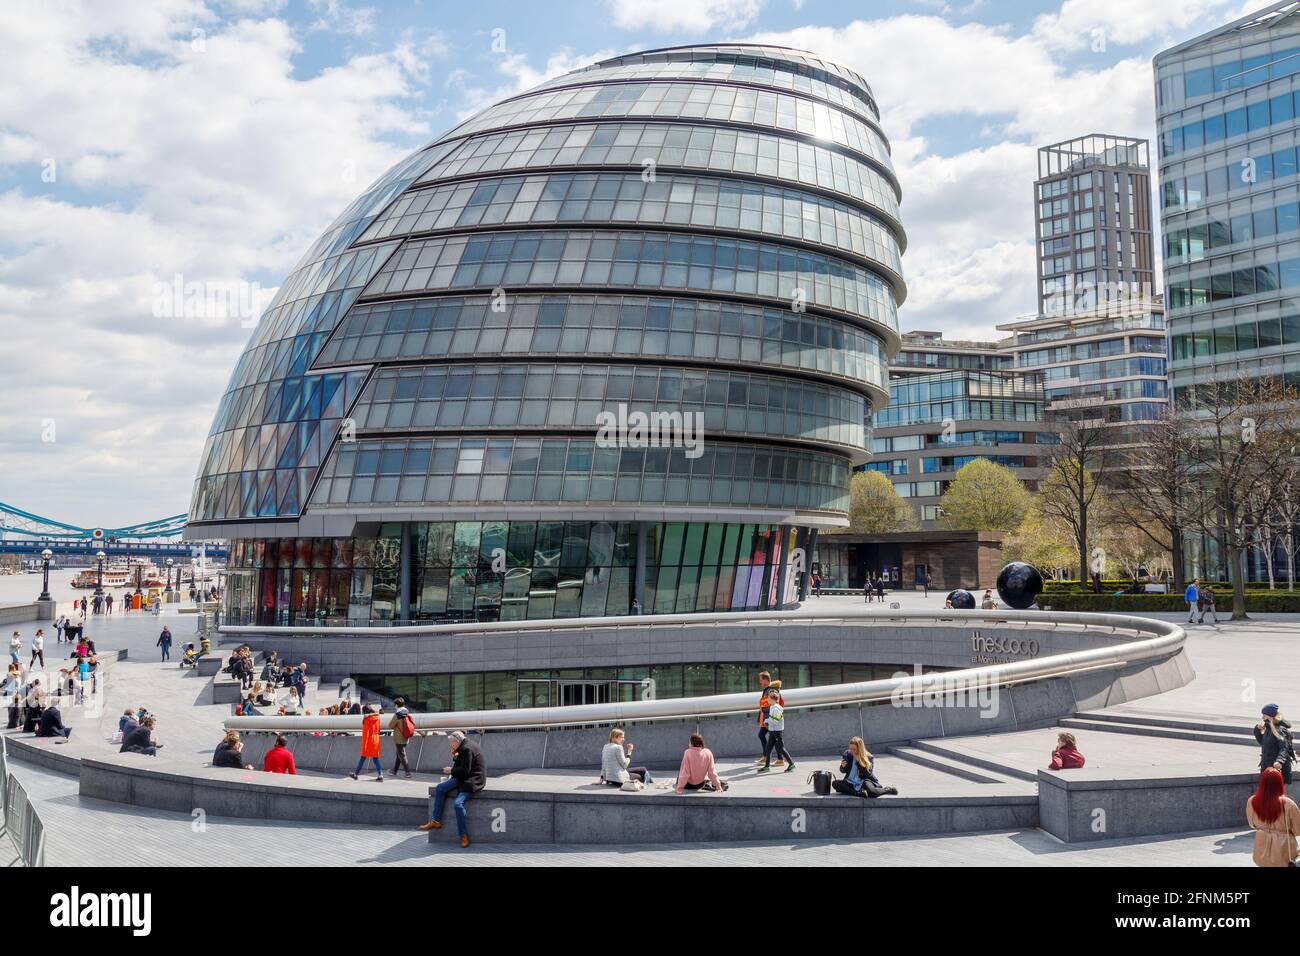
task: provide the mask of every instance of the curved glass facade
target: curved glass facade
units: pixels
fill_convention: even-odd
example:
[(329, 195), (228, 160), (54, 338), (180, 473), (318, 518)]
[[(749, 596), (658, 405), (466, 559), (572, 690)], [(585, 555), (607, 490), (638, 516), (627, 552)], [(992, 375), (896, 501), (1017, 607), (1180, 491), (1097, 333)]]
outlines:
[(870, 416), (888, 401), (887, 365), (898, 344), (897, 309), (904, 297), (899, 191), (873, 93), (855, 72), (796, 50), (737, 44), (652, 50), (599, 62), (490, 107), (399, 163), (344, 212), (286, 280), (245, 350), (215, 417), (196, 480), (189, 535), (232, 539), (226, 620), (282, 624), (537, 618), (778, 607), (797, 598), (801, 555), (815, 528), (844, 526), (851, 468), (868, 457)]

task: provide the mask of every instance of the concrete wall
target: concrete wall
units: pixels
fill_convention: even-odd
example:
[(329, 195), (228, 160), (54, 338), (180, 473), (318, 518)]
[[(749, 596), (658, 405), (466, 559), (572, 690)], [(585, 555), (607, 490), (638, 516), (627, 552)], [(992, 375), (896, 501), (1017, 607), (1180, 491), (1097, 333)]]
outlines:
[(775, 619), (767, 622), (646, 624), (630, 617), (627, 625), (587, 629), (559, 624), (553, 629), (398, 636), (367, 634), (364, 629), (342, 636), (238, 634), (223, 638), (226, 643), (247, 643), (256, 651), (276, 649), (283, 660), (308, 663), (310, 673), (331, 681), (355, 674), (423, 674), (719, 662), (786, 662), (926, 665), (936, 667), (969, 667), (987, 662), (974, 658), (971, 640), (976, 633), (1039, 641), (1038, 657), (1123, 643), (1137, 639), (1132, 633), (1119, 634), (1098, 629), (984, 625), (970, 620), (923, 624), (877, 618), (851, 620)]
[[(1122, 703), (1183, 685), (1193, 674), (1181, 651), (1163, 661), (1137, 663), (1126, 668), (1023, 683), (999, 690), (992, 706), (929, 706), (935, 702), (917, 701), (900, 706), (888, 701), (877, 704), (797, 710), (790, 708), (785, 739), (793, 754), (827, 754), (842, 752), (851, 736), (862, 736), (873, 749), (920, 739), (1023, 730), (1052, 726), (1064, 715)], [(598, 773), (600, 753), (612, 724), (532, 731), (490, 731), (476, 734), (491, 773), (536, 768), (591, 768)], [(756, 717), (746, 715), (692, 720), (623, 723), (630, 741), (636, 745), (636, 762), (674, 772), (691, 733), (698, 730), (719, 758), (757, 754)], [(353, 769), (359, 752), (359, 735), (314, 736), (300, 733), (287, 735), (299, 767), (343, 772)], [(409, 746), (408, 759), (417, 772), (433, 772), (447, 763), (448, 745), (445, 737), (416, 737)], [(257, 766), (275, 738), (271, 733), (245, 733), (248, 760)], [(385, 766), (392, 766), (391, 736), (381, 738)]]
[[(49, 618), (40, 614), (41, 607), (34, 601), (30, 603), (0, 605), (0, 626), (41, 621), (47, 621)], [(39, 580), (36, 589), (39, 593)]]
[(1067, 843), (1087, 843), (1101, 840), (1246, 827), (1246, 804), (1258, 782), (1258, 772), (1207, 776), (1200, 765), (1153, 767), (1153, 772), (1118, 775), (1102, 771), (1084, 769), (1058, 773), (1039, 770), (1040, 827)]

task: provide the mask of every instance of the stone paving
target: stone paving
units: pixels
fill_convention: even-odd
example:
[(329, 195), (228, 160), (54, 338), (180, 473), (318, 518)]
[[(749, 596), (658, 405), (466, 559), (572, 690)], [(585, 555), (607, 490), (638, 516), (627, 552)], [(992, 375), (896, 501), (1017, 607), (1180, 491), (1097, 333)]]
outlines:
[(872, 840), (602, 847), (495, 847), (472, 845), (467, 851), (445, 844), (431, 844), (424, 833), (375, 827), (352, 827), (207, 818), (201, 831), (190, 814), (147, 810), (79, 797), (75, 778), (16, 763), (12, 767), (37, 802), (47, 826), (46, 860), (51, 866), (151, 866), (162, 860), (177, 866), (351, 866), (384, 865), (451, 866), (747, 866), (777, 858), (787, 865), (842, 866), (1250, 866), (1253, 836), (1249, 830), (1192, 834), (1171, 838), (1108, 841), (1082, 847), (1064, 845), (1040, 830)]
[[(101, 863), (105, 852), (144, 865), (184, 843), (181, 862), (203, 865), (246, 861), (245, 846), (256, 845), (258, 859), (279, 841), (267, 838), (267, 829), (300, 831), (282, 862), (303, 863), (301, 850), (309, 846), (312, 863), (469, 862), (521, 865), (561, 861), (570, 864), (618, 862), (633, 865), (746, 862), (773, 850), (795, 854), (816, 847), (819, 863), (854, 865), (872, 863), (937, 865), (983, 863), (994, 865), (1248, 865), (1251, 834), (1223, 833), (1067, 847), (1040, 831), (853, 842), (636, 848), (475, 849), (468, 855), (431, 848), (423, 837), (380, 829), (213, 821), (204, 840), (185, 841), (190, 817), (86, 800), (77, 796), (75, 779), (20, 764), (12, 764), (30, 789), (50, 830), (50, 863)], [(143, 614), (88, 620), (87, 631), (102, 649), (126, 648), (131, 656), (110, 671), (103, 714), (94, 719), (73, 714), (75, 750), (114, 752), (109, 736), (123, 707), (144, 705), (161, 717), (157, 736), (168, 744), (159, 760), (206, 763), (230, 706), (210, 703), (209, 681), (157, 662), (155, 642), (163, 622), (170, 626), (178, 648), (195, 634), (196, 620), (171, 608), (159, 618)], [(1300, 615), (1257, 615), (1250, 623), (1190, 626), (1187, 651), (1198, 678), (1183, 688), (1114, 709), (1119, 712), (1253, 723), (1263, 702), (1280, 702), (1284, 712), (1300, 709), (1290, 695), (1300, 683), (1300, 658), (1294, 643), (1300, 633)], [(1098, 766), (1110, 760), (1158, 764), (1166, 751), (1186, 756), (1205, 752), (1217, 759), (1248, 758), (1250, 750), (1217, 744), (1093, 733), (1080, 742)], [(928, 795), (983, 793), (1004, 789), (1002, 785), (976, 784), (886, 755), (880, 755), (880, 776), (909, 794), (922, 787)], [(746, 790), (807, 792), (807, 771), (832, 764), (833, 757), (801, 758), (796, 774), (756, 776), (751, 765), (724, 760), (721, 771)], [(1051, 744), (1051, 730), (985, 738), (978, 746), (1012, 766), (1038, 767)], [(502, 776), (514, 789), (594, 786), (594, 773), (533, 771)], [(804, 607), (810, 615), (863, 605), (859, 598), (827, 596)], [(940, 609), (943, 597), (904, 594), (900, 596), (905, 609)], [(434, 777), (385, 784), (424, 793)], [(313, 775), (336, 785), (357, 785), (334, 774)], [(82, 840), (87, 825), (98, 835), (93, 849)], [(50, 664), (61, 649), (47, 642)], [(1164, 620), (1185, 620), (1184, 615), (1162, 614)], [(868, 607), (888, 615), (888, 604)], [(29, 637), (35, 625), (19, 629)], [(1113, 749), (1135, 741), (1131, 750)]]

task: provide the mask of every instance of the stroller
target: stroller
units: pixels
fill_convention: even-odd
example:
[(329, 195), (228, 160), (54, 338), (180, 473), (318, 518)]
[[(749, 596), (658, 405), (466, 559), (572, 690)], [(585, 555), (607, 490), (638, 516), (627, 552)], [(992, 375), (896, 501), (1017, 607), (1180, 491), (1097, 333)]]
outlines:
[(198, 657), (193, 643), (186, 643), (183, 655), (179, 663), (180, 668), (193, 668), (197, 666)]

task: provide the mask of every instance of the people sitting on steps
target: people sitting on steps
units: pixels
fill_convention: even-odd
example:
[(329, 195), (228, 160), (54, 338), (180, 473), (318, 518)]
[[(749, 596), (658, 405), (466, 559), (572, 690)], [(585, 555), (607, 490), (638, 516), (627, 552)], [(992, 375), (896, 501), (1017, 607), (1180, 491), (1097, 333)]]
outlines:
[(214, 755), (212, 766), (217, 767), (222, 767), (247, 770), (254, 770), (253, 764), (245, 762), (242, 753), (244, 747), (243, 740), (236, 739), (224, 748), (219, 748)]
[(274, 745), (266, 754), (264, 758), (263, 768), (265, 772), (296, 775), (296, 764), (292, 753), (288, 748), (288, 741), (284, 735), (278, 735)]
[(156, 755), (158, 748), (164, 746), (152, 738), (152, 732), (156, 724), (155, 718), (151, 715), (145, 715), (140, 719), (139, 724), (131, 733), (124, 737), (119, 753), (137, 753), (147, 755)]
[(65, 726), (62, 721), (61, 713), (58, 707), (52, 705), (45, 708), (41, 714), (39, 724), (35, 732), (36, 737), (59, 737), (65, 739), (70, 737), (72, 729)]
[(697, 732), (690, 735), (688, 748), (684, 751), (677, 778), (675, 790), (678, 795), (688, 791), (721, 792), (729, 789), (729, 783), (718, 778), (714, 755), (705, 745), (704, 737)]
[(1060, 732), (1057, 737), (1057, 747), (1053, 750), (1048, 769), (1052, 770), (1075, 769), (1083, 768), (1086, 760), (1077, 747), (1077, 740), (1074, 734), (1069, 732)]
[(465, 807), (467, 801), (486, 787), (486, 765), (481, 751), (476, 744), (468, 740), (464, 732), (457, 730), (449, 734), (449, 743), (454, 760), (452, 766), (442, 768), (444, 773), (450, 777), (436, 786), (432, 818), (419, 828), (422, 832), (442, 828), (441, 820), (446, 798), (449, 793), (456, 790), (456, 796), (453, 802), (457, 823), (460, 847), (465, 848), (470, 845)]
[(835, 791), (844, 795), (871, 798), (887, 795), (897, 795), (898, 791), (895, 787), (884, 787), (879, 781), (874, 772), (874, 759), (861, 737), (854, 736), (850, 739), (847, 750), (841, 755), (840, 772), (845, 775), (843, 779), (832, 781), (832, 786)]
[(623, 786), (634, 781), (642, 787), (651, 782), (651, 777), (647, 768), (641, 766), (635, 767), (631, 766), (631, 759), (634, 748), (633, 743), (627, 742), (623, 728), (615, 728), (610, 731), (607, 744), (603, 748), (601, 758), (601, 782), (607, 786), (616, 787)]

